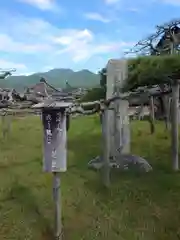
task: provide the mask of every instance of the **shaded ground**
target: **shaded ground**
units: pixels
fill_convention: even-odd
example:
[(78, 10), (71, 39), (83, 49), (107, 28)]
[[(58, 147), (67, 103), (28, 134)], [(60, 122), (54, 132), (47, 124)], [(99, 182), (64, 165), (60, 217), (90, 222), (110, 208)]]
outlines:
[[(69, 141), (68, 146), (69, 150), (68, 171), (62, 175), (62, 185), (63, 219), (65, 235), (65, 240), (144, 240), (167, 240), (171, 239), (176, 240), (180, 239), (180, 174), (176, 173), (171, 173), (170, 140), (169, 134), (164, 132), (164, 126), (158, 123), (157, 132), (153, 137), (149, 133), (149, 125), (144, 122), (137, 122), (133, 123), (132, 149), (134, 154), (139, 154), (147, 159), (152, 165), (154, 169), (154, 173), (139, 175), (141, 174), (123, 173), (114, 172), (112, 179), (112, 187), (108, 193), (101, 185), (100, 173), (87, 170), (87, 164), (90, 159), (99, 154), (100, 150), (100, 131), (99, 122), (96, 117), (81, 117), (73, 121), (69, 134)], [(0, 155), (0, 239), (37, 240), (51, 240), (53, 223), (52, 180), (51, 174), (46, 174), (42, 172), (42, 141), (40, 120), (37, 116), (27, 118), (14, 120), (11, 135), (7, 140), (0, 139), (1, 148)]]

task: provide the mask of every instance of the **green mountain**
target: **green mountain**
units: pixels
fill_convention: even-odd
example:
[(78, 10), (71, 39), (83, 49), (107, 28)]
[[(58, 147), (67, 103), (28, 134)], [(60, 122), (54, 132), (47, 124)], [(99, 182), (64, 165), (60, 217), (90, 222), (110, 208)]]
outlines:
[(37, 73), (27, 76), (11, 76), (3, 80), (0, 80), (0, 87), (3, 88), (14, 88), (19, 91), (25, 90), (23, 89), (30, 86), (31, 86), (39, 82), (41, 77), (44, 77), (47, 81), (49, 83), (54, 86), (58, 88), (64, 88), (67, 80), (72, 87), (84, 87), (86, 88), (95, 86), (99, 85), (99, 75), (89, 71), (90, 70), (83, 70), (75, 72), (73, 70), (69, 69), (54, 69), (47, 72)]

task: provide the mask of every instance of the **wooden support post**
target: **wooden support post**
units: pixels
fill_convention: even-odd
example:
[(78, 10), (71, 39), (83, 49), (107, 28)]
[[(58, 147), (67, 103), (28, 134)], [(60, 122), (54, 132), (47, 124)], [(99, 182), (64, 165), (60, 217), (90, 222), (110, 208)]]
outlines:
[(62, 240), (62, 230), (61, 213), (61, 200), (60, 193), (61, 195), (60, 188), (60, 177), (59, 173), (55, 172), (53, 174), (53, 190), (54, 206), (54, 218), (55, 224), (54, 222), (55, 229), (54, 227), (55, 235), (55, 240)]
[(172, 98), (171, 96), (168, 100), (168, 116), (169, 126), (171, 124), (171, 120), (172, 106)]
[(154, 97), (152, 96), (150, 96), (150, 105), (151, 111), (151, 115), (153, 122), (155, 119), (154, 106)]
[(154, 100), (153, 96), (150, 96), (150, 127), (151, 133), (152, 135), (155, 131), (155, 126), (154, 119), (155, 121), (154, 107)]
[(172, 88), (172, 123), (171, 127), (172, 139), (172, 162), (173, 170), (177, 171), (179, 168), (178, 151), (178, 121), (179, 113), (178, 115), (179, 105), (179, 85), (178, 81), (177, 81), (173, 83)]
[(162, 95), (163, 106), (165, 113), (165, 117), (164, 115), (165, 119), (165, 126), (166, 130), (170, 130), (170, 116), (169, 118), (170, 114), (170, 106), (169, 102), (170, 104), (170, 99), (168, 95), (164, 95), (163, 97)]
[(102, 128), (103, 146), (103, 166), (102, 170), (103, 178), (103, 183), (105, 187), (109, 188), (110, 184), (110, 139), (109, 126), (110, 122), (108, 120), (110, 119), (108, 119), (110, 115), (108, 114), (108, 110), (105, 110), (102, 114)]

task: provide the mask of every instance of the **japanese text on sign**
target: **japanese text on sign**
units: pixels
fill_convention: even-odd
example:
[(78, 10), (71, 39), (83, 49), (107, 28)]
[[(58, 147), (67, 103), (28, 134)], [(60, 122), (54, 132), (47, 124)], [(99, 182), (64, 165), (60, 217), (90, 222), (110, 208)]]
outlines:
[(57, 172), (66, 171), (66, 116), (64, 112), (63, 113), (59, 110), (52, 109), (50, 110), (43, 111), (43, 117), (44, 137), (44, 171), (51, 172)]

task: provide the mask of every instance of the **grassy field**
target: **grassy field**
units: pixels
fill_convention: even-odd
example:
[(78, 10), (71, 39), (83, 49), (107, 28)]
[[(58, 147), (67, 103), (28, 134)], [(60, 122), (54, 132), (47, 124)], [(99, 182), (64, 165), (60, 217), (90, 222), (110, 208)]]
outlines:
[[(180, 173), (171, 173), (170, 139), (170, 135), (164, 131), (164, 125), (158, 123), (156, 134), (152, 137), (149, 132), (149, 125), (145, 122), (140, 123), (136, 122), (132, 124), (132, 152), (147, 158), (152, 165), (155, 171), (149, 174), (121, 173), (115, 172), (112, 176), (112, 185), (109, 191), (105, 190), (102, 186), (99, 173), (87, 169), (87, 162), (100, 153), (100, 131), (99, 120), (95, 117), (81, 118), (73, 120), (68, 138), (68, 171), (62, 175), (62, 185), (63, 219), (65, 240), (160, 240), (176, 240), (180, 239)], [(5, 141), (0, 137), (1, 150), (0, 153), (0, 240), (8, 239), (9, 240), (52, 240), (53, 214), (52, 187), (52, 176), (42, 172), (42, 134), (40, 121), (38, 117), (28, 117), (30, 118), (14, 119), (11, 134)]]

